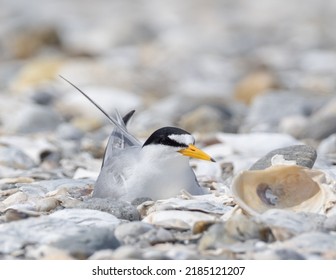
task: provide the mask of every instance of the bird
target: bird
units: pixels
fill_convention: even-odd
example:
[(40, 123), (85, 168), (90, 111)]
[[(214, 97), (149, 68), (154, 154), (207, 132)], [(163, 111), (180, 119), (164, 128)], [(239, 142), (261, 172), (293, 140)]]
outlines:
[(189, 159), (192, 158), (215, 162), (213, 158), (200, 149), (195, 146), (195, 138), (188, 132), (180, 128), (169, 126), (160, 128), (156, 130), (142, 143), (128, 131), (126, 126), (132, 117), (135, 111), (131, 111), (123, 117), (116, 110), (114, 118), (108, 114), (84, 92), (64, 77), (60, 76), (82, 94), (106, 116), (114, 125), (112, 132), (109, 137), (105, 150), (100, 171), (94, 186), (92, 197), (101, 198), (110, 198), (116, 200), (133, 201), (139, 198), (149, 198), (155, 200), (167, 199), (179, 195), (183, 190), (192, 195), (202, 195), (208, 193), (206, 189), (201, 187), (192, 168), (189, 163)]

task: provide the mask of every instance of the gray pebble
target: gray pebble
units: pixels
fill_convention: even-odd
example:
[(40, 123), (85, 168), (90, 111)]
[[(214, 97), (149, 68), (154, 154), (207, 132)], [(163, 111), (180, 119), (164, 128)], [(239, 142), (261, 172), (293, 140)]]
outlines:
[(57, 134), (60, 139), (69, 140), (80, 140), (84, 135), (84, 133), (80, 130), (72, 125), (68, 123), (64, 123), (60, 125), (59, 125), (57, 129)]
[(61, 116), (55, 111), (52, 108), (40, 105), (34, 104), (28, 104), (30, 105), (23, 108), (16, 114), (12, 116), (10, 130), (14, 132), (23, 133), (31, 133), (47, 131), (51, 131), (57, 128), (57, 127), (61, 122)]
[(81, 204), (78, 206), (81, 208), (93, 209), (98, 210), (112, 214), (118, 218), (119, 219), (127, 220), (131, 221), (135, 221), (140, 219), (140, 216), (135, 206), (134, 206), (128, 202), (124, 201), (118, 201), (108, 198), (89, 198)]
[(34, 102), (40, 105), (50, 105), (52, 102), (54, 98), (53, 94), (45, 91), (37, 91), (31, 97)]
[(282, 240), (290, 238), (301, 234), (306, 232), (317, 231), (321, 231), (323, 227), (323, 224), (327, 216), (313, 213), (294, 213), (286, 210), (278, 209), (271, 209), (256, 217), (254, 219), (260, 223), (264, 224), (271, 229), (272, 233), (277, 240)]
[(179, 126), (184, 128), (188, 131), (197, 131), (203, 133), (207, 133), (219, 131), (224, 131), (230, 133), (236, 133), (238, 129), (238, 125), (233, 119), (233, 115), (228, 108), (218, 106), (208, 105), (203, 105), (188, 113), (183, 115), (179, 123)]
[(287, 249), (278, 249), (280, 250), (276, 250), (275, 253), (279, 258), (279, 259), (284, 260), (302, 260), (306, 259), (302, 255), (295, 251)]
[(114, 216), (97, 211), (91, 210), (68, 209), (61, 210), (49, 216), (44, 216), (2, 224), (0, 226), (0, 254), (15, 254), (15, 252), (24, 248), (28, 245), (50, 245), (57, 248), (64, 249), (72, 255), (84, 257), (87, 257), (97, 250), (110, 248), (113, 249), (118, 247), (119, 243), (114, 236), (113, 232), (115, 227), (119, 222)]
[(135, 221), (136, 222), (125, 223), (118, 226), (115, 231), (115, 235), (117, 239), (121, 242), (125, 244), (132, 244), (139, 240), (139, 237), (145, 233), (151, 230), (155, 229), (155, 227), (149, 224), (141, 222)]
[(335, 154), (336, 152), (336, 132), (325, 139), (322, 140), (319, 145), (317, 149), (318, 154), (321, 155)]
[(295, 160), (297, 165), (303, 166), (308, 168), (312, 168), (315, 162), (317, 155), (316, 151), (313, 147), (305, 145), (296, 145), (277, 149), (270, 152), (266, 155), (253, 164), (250, 168), (250, 170), (262, 170), (267, 168), (271, 166), (271, 160), (273, 156), (278, 155), (283, 155), (285, 160), (291, 161)]
[(0, 147), (0, 165), (17, 169), (29, 169), (35, 167), (35, 162), (27, 155), (22, 151), (19, 149), (13, 147), (1, 146)]
[(267, 249), (260, 252), (257, 252), (253, 253), (253, 259), (262, 260), (304, 260), (305, 258), (303, 255), (291, 249), (287, 248), (283, 248), (281, 249), (277, 249), (275, 250), (271, 249)]
[(302, 138), (310, 138), (316, 140), (321, 140), (328, 137), (333, 134), (336, 133), (336, 115), (328, 115), (321, 117), (317, 118), (313, 118), (309, 120), (309, 124), (304, 130), (300, 136)]
[(270, 233), (267, 227), (261, 223), (255, 221), (242, 214), (237, 215), (233, 215), (229, 220), (224, 223), (218, 223), (211, 226), (204, 234), (200, 240), (198, 245), (200, 250), (205, 250), (222, 248), (230, 246), (233, 244), (244, 243), (249, 240), (260, 240), (267, 241), (271, 238)]
[(321, 106), (322, 101), (318, 98), (314, 98), (308, 95), (301, 94), (290, 92), (285, 92), (280, 91), (276, 92), (270, 92), (257, 97), (253, 103), (243, 125), (240, 129), (241, 132), (277, 132), (279, 123), (282, 119), (291, 115), (300, 116), (300, 115), (305, 116), (310, 115), (315, 108)]
[[(282, 248), (288, 248), (294, 250), (308, 259), (324, 258), (323, 254), (335, 254), (336, 248), (336, 240), (335, 236), (327, 233), (321, 232), (307, 232), (285, 241), (281, 245)], [(279, 246), (277, 243), (273, 246)]]
[(62, 178), (60, 179), (44, 180), (31, 183), (25, 184), (18, 183), (17, 186), (21, 188), (25, 192), (33, 194), (35, 189), (35, 192), (39, 192), (46, 193), (52, 191), (62, 189), (66, 189), (70, 193), (73, 198), (76, 198), (84, 194), (80, 192), (87, 188), (95, 182), (91, 179), (72, 179)]
[(324, 222), (323, 226), (326, 230), (331, 231), (336, 231), (336, 215), (332, 215), (328, 217), (327, 217), (325, 221)]

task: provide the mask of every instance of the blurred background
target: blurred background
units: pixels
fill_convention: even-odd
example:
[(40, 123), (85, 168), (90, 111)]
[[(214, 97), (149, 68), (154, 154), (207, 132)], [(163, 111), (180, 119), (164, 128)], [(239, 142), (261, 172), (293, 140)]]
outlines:
[(137, 112), (130, 128), (137, 136), (145, 136), (156, 128), (166, 125), (177, 125), (187, 130), (205, 135), (215, 132), (242, 133), (253, 132), (281, 132), (317, 145), (336, 132), (336, 102), (334, 98), (336, 70), (336, 1), (302, 0), (283, 1), (269, 0), (186, 0), (182, 1), (140, 0), (136, 1), (124, 0), (57, 0), (0, 0), (0, 134), (21, 134), (47, 132), (57, 133), (61, 137), (73, 137), (77, 134), (99, 132), (102, 140), (112, 130), (104, 116), (58, 75), (63, 75), (87, 93), (111, 114), (116, 108), (123, 114), (134, 108)]

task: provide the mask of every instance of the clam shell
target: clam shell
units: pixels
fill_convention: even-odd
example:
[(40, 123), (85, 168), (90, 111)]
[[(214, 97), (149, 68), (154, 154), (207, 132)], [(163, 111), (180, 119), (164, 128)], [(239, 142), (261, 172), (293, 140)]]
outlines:
[(330, 185), (324, 173), (318, 170), (311, 170), (307, 168), (295, 165), (275, 165), (263, 170), (243, 171), (234, 179), (232, 186), (232, 194), (237, 204), (246, 212), (251, 215), (258, 215), (270, 209), (284, 209), (296, 212), (309, 212), (326, 214), (328, 206), (331, 200), (335, 200), (335, 195), (332, 191)]

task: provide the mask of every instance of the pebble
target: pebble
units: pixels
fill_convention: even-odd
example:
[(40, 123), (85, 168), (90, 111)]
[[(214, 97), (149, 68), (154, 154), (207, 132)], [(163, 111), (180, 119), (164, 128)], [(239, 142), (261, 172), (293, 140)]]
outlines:
[(327, 230), (332, 231), (336, 231), (336, 215), (332, 215), (328, 217), (327, 217), (324, 222), (323, 227)]
[(84, 133), (79, 129), (68, 123), (64, 123), (64, 124), (59, 125), (57, 129), (57, 133), (60, 139), (77, 141), (81, 139), (84, 135)]
[(301, 137), (303, 138), (307, 138), (317, 140), (321, 140), (326, 138), (335, 133), (336, 133), (336, 115), (332, 116), (328, 116), (321, 118), (313, 118), (309, 120), (309, 124), (305, 130), (302, 133)]
[(279, 209), (272, 209), (267, 211), (260, 216), (256, 218), (256, 220), (265, 224), (270, 227), (272, 233), (277, 240), (282, 240), (289, 239), (302, 233), (322, 230), (323, 224), (326, 218), (324, 215), (322, 215), (311, 213), (293, 213), (285, 210)]
[[(295, 93), (278, 91), (276, 92), (269, 92), (257, 97), (252, 104), (244, 123), (240, 128), (240, 132), (278, 132), (278, 127), (282, 119), (291, 115), (296, 116), (301, 115), (306, 116), (311, 114), (321, 102), (321, 101), (313, 97)], [(278, 109), (280, 105), (281, 110)]]
[(245, 77), (240, 81), (238, 83), (235, 90), (234, 94), (234, 98), (238, 100), (247, 104), (251, 104), (258, 95), (262, 95), (267, 91), (271, 89), (276, 87), (277, 82), (275, 81), (275, 77), (270, 72), (262, 71), (258, 71), (250, 74)]
[(303, 260), (305, 259), (303, 255), (293, 250), (289, 249), (281, 249), (277, 250), (266, 250), (261, 252), (257, 252), (253, 254), (253, 259), (260, 260)]
[(313, 147), (305, 145), (294, 145), (296, 146), (291, 146), (274, 150), (270, 152), (266, 155), (253, 164), (250, 168), (250, 170), (262, 170), (267, 168), (272, 165), (272, 158), (276, 155), (282, 155), (285, 161), (295, 161), (297, 165), (303, 166), (308, 168), (312, 168), (314, 164), (317, 157), (316, 151)]
[(115, 235), (118, 240), (123, 244), (129, 245), (133, 245), (139, 247), (148, 247), (155, 244), (160, 243), (169, 242), (173, 242), (175, 239), (172, 233), (167, 230), (163, 228), (157, 228), (154, 226), (143, 222), (139, 222), (135, 222), (125, 223), (118, 226), (115, 231)]
[(180, 127), (182, 127), (188, 131), (192, 132), (196, 131), (204, 134), (208, 133), (221, 131), (229, 133), (236, 133), (238, 129), (239, 124), (238, 120), (232, 119), (233, 115), (227, 108), (216, 106), (207, 105), (203, 105), (192, 111), (183, 115), (178, 123)]
[(9, 130), (7, 132), (18, 133), (33, 133), (47, 131), (54, 131), (61, 122), (61, 116), (55, 111), (50, 108), (41, 105), (33, 104), (28, 105), (22, 108), (19, 108), (17, 114), (11, 115), (10, 118), (10, 122), (8, 119), (8, 125), (4, 127)]
[(324, 256), (336, 250), (336, 242), (335, 237), (331, 234), (326, 233), (322, 232), (316, 232), (307, 232), (286, 241), (281, 244), (275, 244), (271, 247), (279, 247), (286, 248), (294, 250), (303, 256), (305, 256), (305, 259), (313, 259), (311, 260), (320, 259), (324, 259)]
[(335, 133), (322, 140), (318, 146), (317, 151), (319, 155), (323, 155), (334, 154), (336, 153), (336, 133)]
[(106, 212), (111, 214), (115, 216), (119, 219), (134, 221), (139, 220), (140, 218), (139, 214), (135, 206), (134, 207), (131, 203), (124, 201), (118, 201), (107, 198), (90, 198), (86, 200), (83, 203), (78, 205), (78, 207), (86, 209), (93, 209)]
[(265, 224), (254, 221), (250, 219), (244, 215), (240, 213), (236, 213), (224, 223), (217, 223), (211, 226), (204, 234), (200, 240), (198, 246), (201, 251), (213, 250), (225, 248), (229, 248), (231, 245), (250, 240), (261, 240), (266, 241), (272, 238), (269, 230)]
[(113, 231), (113, 224), (115, 225), (119, 222), (115, 217), (109, 214), (94, 210), (90, 210), (64, 209), (48, 216), (42, 216), (37, 218), (33, 218), (2, 224), (0, 224), (0, 254), (15, 254), (16, 251), (21, 250), (28, 245), (49, 245), (60, 249), (64, 249), (72, 255), (82, 256), (87, 257), (97, 250), (106, 248), (117, 248), (119, 243), (114, 236)]
[(28, 169), (32, 168), (36, 166), (35, 162), (27, 155), (21, 150), (14, 147), (12, 147), (0, 146), (0, 165), (16, 169)]

